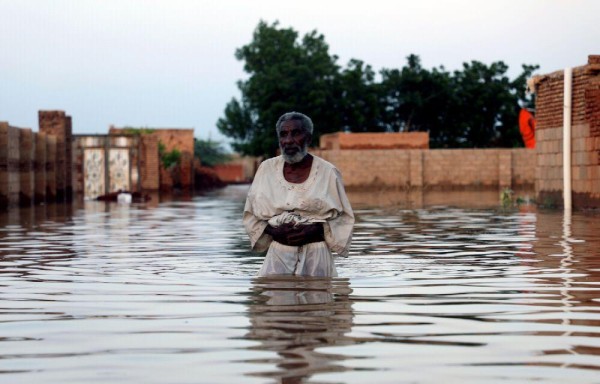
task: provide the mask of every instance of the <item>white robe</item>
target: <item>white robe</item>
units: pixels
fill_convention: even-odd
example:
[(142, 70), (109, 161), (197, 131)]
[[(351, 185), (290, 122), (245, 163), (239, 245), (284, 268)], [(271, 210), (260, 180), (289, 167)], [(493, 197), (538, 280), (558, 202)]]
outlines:
[[(332, 251), (346, 258), (351, 243), (354, 215), (344, 189), (340, 173), (331, 163), (313, 155), (313, 163), (307, 180), (302, 183), (289, 183), (283, 176), (284, 158), (280, 156), (266, 160), (260, 165), (248, 194), (243, 215), (243, 223), (250, 239), (252, 250), (259, 252), (268, 250), (258, 276), (278, 275), (337, 276)], [(325, 241), (307, 244), (301, 247), (289, 246), (275, 242), (270, 235), (264, 233), (268, 220), (287, 211), (298, 214), (310, 222), (323, 222)]]

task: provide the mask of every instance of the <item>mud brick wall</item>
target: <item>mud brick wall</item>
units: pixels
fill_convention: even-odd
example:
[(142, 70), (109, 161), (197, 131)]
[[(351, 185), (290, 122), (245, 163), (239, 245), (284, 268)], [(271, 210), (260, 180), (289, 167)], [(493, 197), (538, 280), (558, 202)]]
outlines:
[(8, 122), (0, 122), (0, 210), (5, 210), (8, 208), (18, 205), (19, 201), (20, 178), (19, 169), (19, 128), (9, 126)]
[(72, 201), (73, 197), (73, 146), (72, 123), (72, 116), (65, 116), (65, 150), (66, 154), (65, 175), (66, 182), (65, 191), (65, 197), (67, 201)]
[(141, 188), (145, 190), (155, 191), (160, 189), (160, 164), (158, 144), (158, 137), (151, 135), (141, 135), (140, 174)]
[(31, 206), (34, 200), (34, 182), (35, 182), (33, 169), (35, 154), (35, 140), (34, 135), (31, 129), (25, 128), (19, 130), (19, 170), (20, 180), (19, 201), (19, 205), (24, 207)]
[[(572, 93), (572, 139), (572, 155), (571, 159), (573, 208), (600, 208), (600, 56), (589, 56), (587, 65), (573, 69)], [(539, 201), (546, 204), (562, 205), (563, 175), (563, 135), (564, 71), (560, 71), (535, 78), (536, 104), (536, 140), (537, 160), (535, 189)]]
[(55, 199), (60, 202), (66, 201), (68, 196), (72, 196), (72, 128), (72, 122), (71, 117), (66, 115), (64, 111), (53, 110), (38, 112), (39, 128), (39, 132), (56, 137), (56, 165), (55, 169), (56, 187), (56, 194)]
[(43, 133), (34, 133), (35, 147), (35, 153), (33, 165), (34, 175), (34, 204), (40, 204), (46, 202), (46, 146), (47, 136)]
[(215, 165), (213, 168), (215, 172), (221, 181), (228, 183), (237, 183), (245, 181), (246, 179), (245, 177), (243, 164), (240, 163), (236, 164), (223, 164)]
[[(181, 151), (181, 157), (178, 178), (181, 188), (188, 189), (193, 188), (193, 168), (194, 146), (194, 133), (193, 129), (156, 129), (153, 134), (158, 138), (159, 143), (164, 144), (166, 152), (169, 152), (176, 149)], [(172, 181), (167, 181), (167, 183), (172, 183)]]
[(335, 132), (337, 133), (325, 134), (320, 137), (320, 143), (319, 147), (326, 150), (349, 149), (425, 149), (429, 148), (429, 134), (426, 132), (366, 133), (355, 133)]
[(57, 201), (57, 179), (56, 175), (57, 159), (57, 140), (56, 136), (51, 135), (47, 135), (46, 146), (46, 159), (45, 163), (46, 175), (46, 202), (53, 202)]
[[(194, 171), (193, 165), (194, 153), (194, 129), (177, 129), (161, 128), (159, 129), (153, 129), (141, 130), (140, 136), (144, 137), (149, 136), (153, 136), (157, 138), (157, 142), (163, 144), (166, 152), (170, 152), (176, 149), (181, 152), (180, 166), (176, 172), (177, 183), (184, 189), (193, 189)], [(109, 130), (109, 135), (117, 135), (132, 132), (128, 129), (111, 126)], [(165, 185), (161, 185), (162, 190), (170, 190), (175, 182), (170, 178), (163, 177), (158, 181), (162, 184), (165, 180)], [(164, 175), (167, 173), (158, 172), (159, 175)]]
[(453, 190), (515, 188), (532, 188), (534, 183), (536, 151), (523, 148), (517, 149), (460, 149), (408, 150), (398, 149), (358, 150), (315, 150), (311, 152), (333, 163), (342, 172), (345, 186), (349, 189), (398, 188), (423, 188), (437, 190)]

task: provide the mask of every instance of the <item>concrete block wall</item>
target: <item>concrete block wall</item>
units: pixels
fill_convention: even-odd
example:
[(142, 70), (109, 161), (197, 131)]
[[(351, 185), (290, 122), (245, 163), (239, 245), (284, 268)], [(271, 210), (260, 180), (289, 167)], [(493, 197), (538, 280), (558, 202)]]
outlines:
[(421, 188), (437, 190), (463, 189), (533, 188), (534, 182), (536, 150), (520, 148), (518, 149), (448, 149), (404, 150), (400, 149), (384, 150), (312, 150), (311, 152), (334, 164), (342, 173), (345, 186), (349, 189), (398, 188), (402, 189)]
[[(588, 64), (573, 69), (572, 96), (572, 126), (571, 147), (572, 153), (571, 162), (573, 207), (578, 208), (600, 208), (600, 56), (594, 54), (588, 58)], [(558, 71), (547, 75), (539, 76), (533, 79), (536, 95), (536, 150), (538, 155), (536, 161), (535, 189), (539, 201), (549, 204), (562, 205), (563, 172), (564, 71)]]

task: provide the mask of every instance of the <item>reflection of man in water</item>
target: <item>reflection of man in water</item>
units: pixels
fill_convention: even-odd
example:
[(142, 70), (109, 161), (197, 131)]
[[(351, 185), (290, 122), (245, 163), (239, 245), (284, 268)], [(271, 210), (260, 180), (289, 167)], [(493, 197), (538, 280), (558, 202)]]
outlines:
[(310, 118), (300, 113), (290, 112), (280, 117), (276, 125), (276, 130), (282, 155), (265, 161), (260, 165), (248, 195), (244, 210), (243, 221), (251, 242), (252, 249), (261, 252), (269, 249), (258, 276), (278, 275), (337, 276), (333, 260), (332, 251), (343, 256), (347, 256), (351, 240), (354, 216), (343, 186), (340, 173), (332, 164), (318, 157), (307, 153), (307, 148), (312, 139), (313, 125)]
[(353, 319), (352, 304), (349, 295), (351, 291), (348, 280), (336, 279), (285, 277), (260, 277), (253, 282), (253, 289), (258, 295), (254, 296), (249, 307), (249, 315), (252, 326), (246, 338), (261, 341), (260, 346), (251, 348), (276, 352), (279, 358), (258, 361), (258, 363), (276, 364), (278, 370), (255, 372), (250, 375), (274, 378), (280, 383), (302, 383), (310, 376), (318, 373), (341, 372), (348, 369), (336, 362), (346, 359), (343, 355), (315, 351), (315, 349), (330, 346), (354, 344), (353, 339), (344, 335), (351, 332)]

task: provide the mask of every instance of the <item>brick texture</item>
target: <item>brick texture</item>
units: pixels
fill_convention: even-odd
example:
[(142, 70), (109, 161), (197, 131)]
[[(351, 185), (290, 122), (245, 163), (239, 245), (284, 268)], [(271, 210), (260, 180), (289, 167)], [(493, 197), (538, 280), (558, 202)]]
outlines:
[(70, 116), (66, 115), (64, 111), (56, 110), (38, 111), (39, 128), (39, 132), (56, 137), (56, 165), (55, 169), (56, 189), (55, 200), (60, 202), (69, 200), (72, 196), (72, 120)]
[(506, 187), (519, 188), (534, 188), (536, 150), (521, 148), (518, 149), (439, 149), (413, 150), (391, 149), (367, 150), (313, 150), (312, 152), (337, 166), (343, 174), (344, 184), (350, 189), (393, 188), (419, 188), (439, 190), (494, 189)]
[(244, 168), (242, 164), (221, 164), (213, 167), (215, 172), (221, 181), (228, 183), (237, 183), (245, 181)]
[(47, 138), (44, 133), (34, 133), (35, 147), (35, 153), (33, 166), (34, 170), (34, 204), (43, 204), (46, 200), (46, 144)]
[(31, 129), (19, 129), (19, 177), (20, 181), (19, 196), (19, 205), (23, 207), (27, 207), (32, 205), (34, 200), (34, 177), (33, 166), (35, 154), (35, 143), (33, 133)]
[(429, 135), (427, 132), (375, 133), (351, 133), (338, 132), (327, 134), (320, 136), (320, 149), (328, 150), (351, 149), (425, 149), (429, 148)]
[[(600, 66), (600, 55), (590, 55), (587, 65), (573, 69), (572, 94), (572, 109), (571, 164), (573, 204), (574, 208), (600, 208)], [(539, 201), (558, 205), (562, 205), (563, 176), (564, 71), (560, 71), (535, 78), (536, 88), (536, 148), (537, 152), (535, 181), (535, 189)]]
[[(140, 135), (144, 137), (148, 136), (157, 138), (157, 143), (162, 143), (167, 152), (177, 149), (181, 152), (181, 158), (179, 168), (173, 171), (171, 177), (167, 178), (162, 176), (169, 172), (157, 172), (161, 175), (160, 184), (166, 184), (160, 187), (161, 190), (170, 190), (174, 184), (178, 184), (181, 188), (189, 190), (193, 189), (194, 173), (193, 161), (194, 157), (194, 129), (171, 129), (161, 128), (159, 129), (150, 129)], [(127, 133), (128, 130), (111, 126), (109, 130), (109, 135), (117, 135)]]

